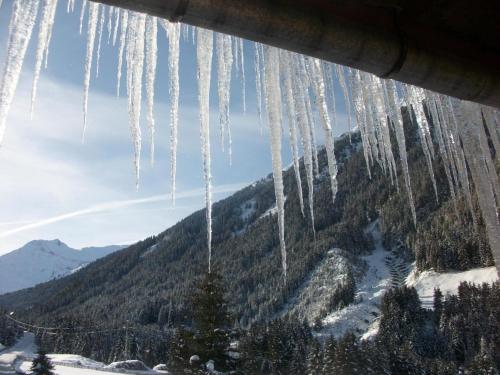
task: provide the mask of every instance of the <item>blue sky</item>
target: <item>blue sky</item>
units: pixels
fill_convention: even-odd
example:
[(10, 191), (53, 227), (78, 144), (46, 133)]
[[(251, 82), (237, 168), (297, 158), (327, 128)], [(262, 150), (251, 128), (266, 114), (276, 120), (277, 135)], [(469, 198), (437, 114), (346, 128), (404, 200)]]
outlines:
[[(85, 57), (86, 29), (79, 35), (80, 0), (74, 14), (66, 14), (66, 1), (60, 0), (50, 50), (48, 69), (42, 71), (34, 117), (30, 121), (29, 110), (37, 26), (30, 44), (22, 75), (7, 123), (7, 130), (0, 154), (0, 255), (21, 246), (30, 240), (58, 238), (74, 247), (131, 243), (162, 231), (203, 206), (203, 185), (198, 116), (195, 48), (190, 40), (181, 42), (181, 83), (177, 190), (180, 196), (173, 208), (167, 196), (170, 187), (168, 75), (167, 42), (163, 29), (159, 28), (159, 56), (155, 91), (156, 143), (156, 162), (152, 169), (149, 162), (149, 144), (144, 108), (142, 118), (143, 145), (140, 188), (136, 192), (133, 164), (133, 149), (128, 126), (126, 97), (115, 96), (117, 56), (117, 48), (103, 42), (99, 79), (92, 73), (86, 143), (81, 143), (83, 87), (83, 69)], [(222, 153), (218, 136), (218, 120), (215, 69), (212, 77), (211, 114), (211, 130), (214, 194), (215, 201), (268, 174), (272, 168), (267, 131), (261, 136), (256, 112), (254, 83), (253, 46), (246, 42), (245, 54), (247, 113), (242, 113), (240, 82), (234, 71), (231, 100), (231, 121), (233, 132), (233, 166), (229, 166), (227, 153)], [(5, 0), (0, 10), (0, 60), (3, 64), (12, 0)], [(290, 164), (289, 146), (284, 139), (283, 155), (284, 165)], [(345, 132), (344, 123), (334, 134)]]

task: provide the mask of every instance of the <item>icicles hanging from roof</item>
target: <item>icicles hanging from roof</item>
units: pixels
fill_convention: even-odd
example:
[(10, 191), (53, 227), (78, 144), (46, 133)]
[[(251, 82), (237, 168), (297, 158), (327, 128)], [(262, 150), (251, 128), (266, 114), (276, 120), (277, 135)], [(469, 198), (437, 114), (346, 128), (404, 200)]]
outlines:
[(87, 37), (86, 58), (85, 63), (84, 86), (83, 113), (83, 122), (82, 141), (84, 141), (85, 137), (87, 122), (88, 98), (91, 74), (91, 70), (94, 50), (95, 39), (96, 35), (97, 23), (100, 5), (97, 3), (91, 2), (89, 8), (88, 28), (87, 33)]
[(57, 0), (44, 0), (42, 8), (42, 12), (41, 19), (39, 24), (38, 43), (35, 56), (35, 61), (34, 76), (31, 95), (31, 110), (30, 117), (33, 118), (34, 107), (35, 103), (39, 79), (44, 57), (48, 48), (50, 31), (54, 24), (55, 12), (57, 5)]
[(147, 122), (150, 134), (150, 161), (152, 166), (154, 165), (155, 149), (155, 130), (154, 107), (154, 90), (156, 74), (157, 58), (157, 21), (156, 17), (148, 16), (146, 22), (146, 31), (145, 35), (146, 39), (146, 91), (147, 119)]
[[(436, 198), (438, 194), (432, 161), (442, 158), (452, 200), (463, 194), (476, 226), (478, 222), (474, 210), (473, 192), (477, 195), (478, 201), (498, 267), (500, 263), (498, 211), (500, 196), (500, 186), (495, 163), (500, 161), (500, 115), (495, 109), (453, 99), (415, 87), (381, 79), (370, 74), (324, 62), (256, 43), (254, 60), (258, 118), (262, 125), (262, 113), (266, 108), (270, 134), (283, 270), (286, 275), (286, 252), (284, 232), (284, 201), (281, 165), (282, 93), (287, 115), (288, 131), (301, 210), (304, 214), (299, 158), (299, 140), (302, 149), (308, 190), (308, 205), (314, 232), (314, 173), (318, 173), (318, 151), (316, 146), (315, 117), (322, 122), (333, 200), (337, 190), (333, 129), (336, 123), (335, 84), (339, 85), (343, 94), (349, 130), (354, 117), (360, 132), (366, 165), (370, 179), (378, 166), (399, 189), (397, 170), (390, 137), (395, 136), (406, 191), (414, 224), (417, 215), (413, 200), (401, 109), (404, 99), (411, 120), (417, 129)], [(120, 90), (124, 53), (126, 61), (126, 81), (129, 121), (134, 147), (134, 161), (137, 186), (139, 181), (141, 145), (140, 117), (144, 68), (145, 63), (146, 112), (151, 141), (151, 158), (153, 162), (155, 124), (153, 114), (154, 92), (157, 56), (157, 22), (152, 17), (111, 7), (107, 12), (105, 6), (83, 0), (80, 15), (80, 33), (88, 4), (88, 22), (83, 98), (84, 132), (87, 121), (88, 96), (96, 37), (98, 35), (96, 69), (98, 75), (102, 36), (107, 16), (108, 43), (115, 45), (119, 34), (117, 81), (117, 96)], [(169, 65), (171, 172), (172, 201), (175, 201), (178, 121), (179, 113), (179, 44), (181, 32), (187, 41), (190, 35), (197, 40), (197, 51), (201, 138), (206, 195), (207, 235), (209, 254), (209, 270), (211, 266), (211, 185), (209, 123), (209, 101), (213, 39), (213, 32), (175, 24), (161, 19), (169, 41)], [(6, 57), (0, 88), (0, 144), (4, 134), (7, 116), (19, 78), (24, 58), (37, 15), (40, 0), (14, 0), (10, 23)], [(246, 110), (246, 83), (243, 39), (216, 34), (220, 129), (223, 147), (228, 143), (230, 162), (232, 144), (229, 120), (229, 99), (233, 65), (241, 81), (243, 110)], [(43, 0), (32, 91), (32, 109), (35, 101), (42, 64), (47, 62), (57, 0)], [(67, 11), (74, 11), (75, 0), (68, 0)]]
[(212, 188), (210, 139), (209, 124), (209, 101), (213, 45), (213, 32), (208, 30), (198, 29), (197, 34), (197, 50), (198, 80), (200, 116), (200, 130), (205, 188), (206, 217), (207, 227), (208, 265), (208, 271), (211, 272), (212, 218)]
[(9, 25), (9, 32), (6, 55), (0, 82), (0, 145), (2, 143), (5, 131), (7, 118), (9, 111), (17, 86), (27, 48), (35, 23), (39, 5), (39, 0), (14, 0), (13, 9)]
[(273, 47), (268, 46), (264, 47), (265, 55), (265, 65), (266, 79), (264, 83), (264, 88), (267, 99), (268, 127), (269, 125), (273, 170), (273, 175), (278, 216), (279, 235), (282, 265), (284, 277), (286, 279), (287, 268), (285, 239), (284, 232), (285, 228), (284, 217), (284, 205), (285, 203), (282, 170), (281, 147), (281, 102), (279, 50)]

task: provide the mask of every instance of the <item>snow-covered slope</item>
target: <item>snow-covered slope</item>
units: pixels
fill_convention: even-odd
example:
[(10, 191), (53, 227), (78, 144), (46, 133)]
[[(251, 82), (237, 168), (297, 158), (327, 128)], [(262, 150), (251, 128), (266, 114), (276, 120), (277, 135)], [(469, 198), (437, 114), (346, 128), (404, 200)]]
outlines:
[(36, 240), (28, 243), (24, 246), (7, 254), (0, 257), (0, 294), (14, 291), (33, 286), (40, 283), (69, 274), (75, 270), (82, 267), (99, 258), (107, 255), (122, 248), (121, 246), (95, 247), (91, 247), (78, 250), (69, 247), (59, 240)]
[(444, 295), (449, 294), (457, 294), (458, 287), (461, 282), (471, 282), (476, 284), (487, 283), (491, 283), (498, 280), (497, 270), (493, 265), (492, 267), (471, 269), (467, 271), (440, 273), (433, 271), (426, 271), (418, 273), (415, 266), (406, 280), (406, 285), (415, 287), (419, 295), (423, 307), (428, 308), (433, 308), (433, 297), (435, 288), (439, 288)]
[(392, 258), (391, 253), (384, 248), (382, 242), (382, 238), (378, 220), (370, 224), (366, 229), (366, 233), (371, 235), (374, 242), (375, 248), (371, 254), (361, 258), (365, 263), (365, 271), (361, 276), (356, 279), (357, 286), (355, 298), (354, 302), (346, 307), (330, 313), (323, 320), (323, 328), (320, 335), (325, 336), (333, 335), (337, 337), (341, 336), (350, 331), (366, 338), (377, 332), (380, 308), (380, 302), (383, 295), (394, 283), (390, 261)]

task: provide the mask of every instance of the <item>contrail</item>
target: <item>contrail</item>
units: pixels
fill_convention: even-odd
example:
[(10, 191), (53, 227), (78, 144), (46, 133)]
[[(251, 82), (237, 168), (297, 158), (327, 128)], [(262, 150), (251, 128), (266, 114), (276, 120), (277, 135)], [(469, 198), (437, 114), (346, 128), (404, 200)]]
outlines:
[[(164, 201), (168, 204), (171, 198), (170, 194), (162, 194), (148, 197), (128, 200), (113, 201), (102, 203), (83, 209), (59, 215), (54, 216), (34, 222), (0, 233), (0, 238), (4, 238), (11, 235), (31, 229), (40, 227), (63, 221), (77, 217), (107, 211), (115, 210), (141, 204)], [(240, 183), (238, 184), (230, 184), (214, 187), (213, 192), (216, 193), (228, 193), (233, 192), (247, 185), (246, 183)], [(176, 196), (178, 199), (204, 196), (205, 190), (200, 188), (177, 193)]]

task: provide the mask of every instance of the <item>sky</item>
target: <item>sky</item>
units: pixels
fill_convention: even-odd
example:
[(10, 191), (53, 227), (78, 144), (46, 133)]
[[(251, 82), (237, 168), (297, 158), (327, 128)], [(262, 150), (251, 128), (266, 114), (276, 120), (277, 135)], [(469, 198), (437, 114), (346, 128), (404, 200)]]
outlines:
[[(126, 96), (116, 97), (117, 46), (108, 45), (104, 35), (98, 78), (93, 70), (90, 89), (88, 122), (85, 143), (81, 139), (83, 120), (83, 82), (86, 40), (86, 28), (79, 35), (79, 22), (81, 1), (77, 0), (75, 13), (66, 14), (66, 0), (60, 0), (50, 48), (48, 68), (42, 71), (33, 120), (29, 117), (30, 100), (38, 26), (35, 27), (23, 67), (23, 71), (7, 122), (6, 134), (0, 149), (0, 256), (36, 239), (59, 239), (75, 248), (116, 244), (129, 244), (159, 233), (204, 206), (204, 197), (198, 114), (195, 48), (191, 40), (181, 40), (179, 141), (177, 165), (177, 199), (174, 207), (169, 199), (170, 187), (169, 113), (167, 40), (162, 28), (158, 29), (159, 56), (155, 89), (156, 155), (154, 166), (149, 161), (150, 145), (143, 104), (141, 124), (143, 138), (140, 187), (136, 190), (133, 163), (133, 146), (128, 125)], [(241, 96), (241, 80), (234, 70), (231, 91), (231, 124), (233, 131), (233, 162), (231, 167), (227, 153), (222, 152), (218, 134), (218, 107), (215, 59), (213, 63), (210, 121), (214, 201), (220, 200), (254, 181), (264, 177), (271, 172), (271, 157), (266, 126), (262, 135), (256, 110), (253, 56), (253, 44), (245, 42), (245, 59), (247, 112), (243, 114)], [(12, 0), (4, 0), (0, 10), (0, 70), (3, 66)], [(339, 127), (333, 131), (336, 136), (347, 130), (343, 105), (341, 101), (338, 106)], [(284, 136), (283, 159), (284, 167), (291, 162), (289, 147)], [(126, 85), (122, 77), (122, 89)]]

